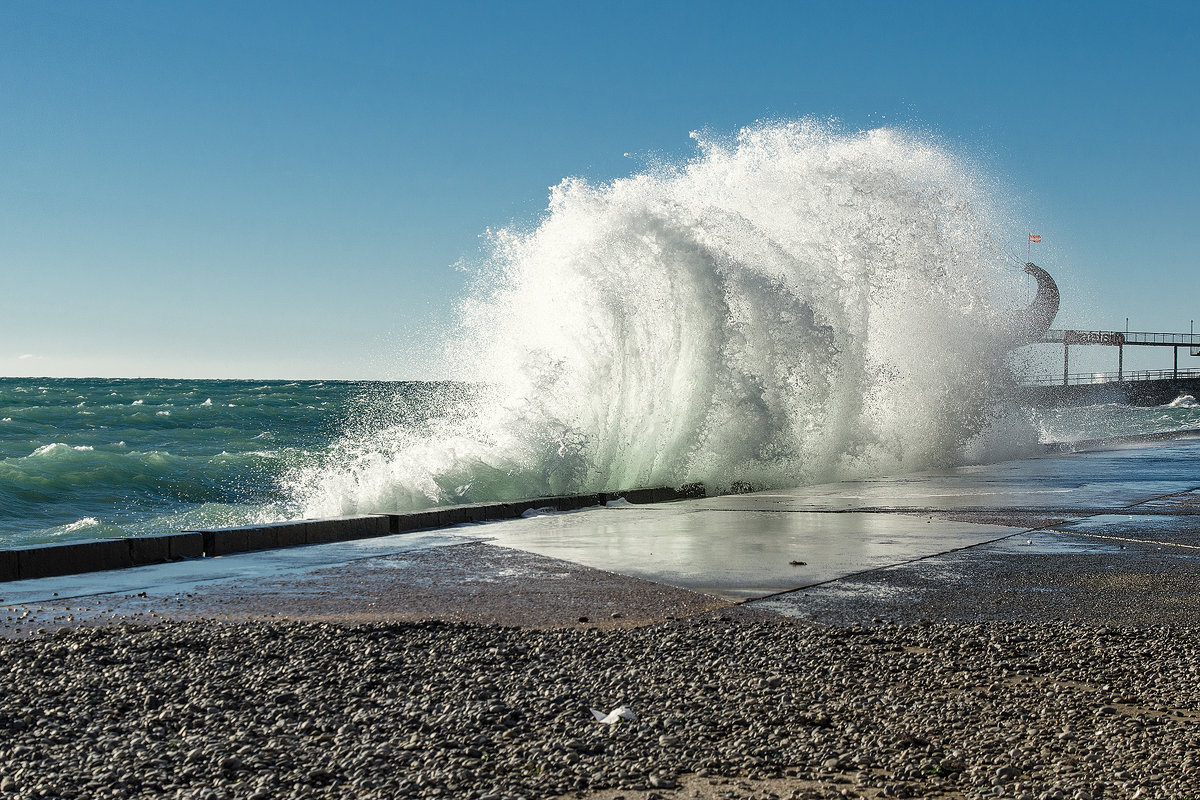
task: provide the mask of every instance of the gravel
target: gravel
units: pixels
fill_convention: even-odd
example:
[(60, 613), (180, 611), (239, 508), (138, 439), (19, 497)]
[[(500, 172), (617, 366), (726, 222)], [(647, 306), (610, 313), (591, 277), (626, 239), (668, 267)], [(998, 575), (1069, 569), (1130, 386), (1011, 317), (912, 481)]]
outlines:
[[(825, 627), (736, 610), (638, 628), (537, 630), (439, 622), (342, 625), (323, 623), (172, 621), (150, 626), (79, 627), (0, 643), (0, 794), (16, 798), (396, 798), (530, 798), (600, 791), (627, 798), (689, 796), (699, 780), (719, 797), (962, 797), (1061, 798), (1182, 797), (1200, 793), (1200, 638), (1192, 627), (1116, 628), (1084, 623), (955, 623)], [(589, 710), (633, 709), (639, 719), (599, 725)]]

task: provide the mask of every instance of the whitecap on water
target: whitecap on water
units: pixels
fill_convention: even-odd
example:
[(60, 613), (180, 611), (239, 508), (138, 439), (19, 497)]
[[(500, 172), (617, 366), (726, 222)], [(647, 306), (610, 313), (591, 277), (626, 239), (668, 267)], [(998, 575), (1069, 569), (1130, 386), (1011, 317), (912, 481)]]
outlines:
[(61, 533), (72, 533), (80, 530), (99, 526), (101, 524), (96, 518), (90, 517), (86, 517), (64, 526), (60, 530)]
[(30, 455), (30, 457), (39, 457), (52, 456), (58, 454), (64, 454), (69, 451), (82, 452), (89, 452), (94, 451), (94, 447), (89, 445), (83, 445), (73, 446), (60, 442), (41, 446), (35, 449)]

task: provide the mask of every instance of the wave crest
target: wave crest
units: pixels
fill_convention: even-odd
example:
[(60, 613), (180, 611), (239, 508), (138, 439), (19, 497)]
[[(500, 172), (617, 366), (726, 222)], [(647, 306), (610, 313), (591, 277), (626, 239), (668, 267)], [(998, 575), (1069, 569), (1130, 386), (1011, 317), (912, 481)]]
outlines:
[(552, 190), (548, 211), (535, 230), (497, 230), (477, 289), (460, 304), (458, 329), (448, 345), (448, 367), (457, 379), (485, 387), (447, 421), (356, 430), (318, 462), (289, 476), (290, 488), (308, 515), (403, 509), (433, 503), (698, 482), (719, 490), (737, 482), (762, 487), (941, 465), (962, 459), (964, 445), (987, 425), (1007, 374), (1006, 314), (1021, 304), (1003, 255), (991, 237), (999, 222), (970, 168), (934, 143), (891, 129), (845, 134), (811, 121), (757, 125), (726, 141), (698, 135), (699, 153), (693, 160), (600, 185), (569, 178)]

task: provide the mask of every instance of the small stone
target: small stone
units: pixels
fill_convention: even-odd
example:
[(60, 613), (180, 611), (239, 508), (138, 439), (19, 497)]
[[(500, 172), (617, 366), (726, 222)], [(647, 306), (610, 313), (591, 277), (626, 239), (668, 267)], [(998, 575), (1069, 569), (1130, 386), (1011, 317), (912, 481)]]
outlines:
[(1011, 765), (1007, 765), (997, 769), (996, 773), (996, 777), (998, 780), (1006, 782), (1015, 780), (1021, 776), (1021, 769)]

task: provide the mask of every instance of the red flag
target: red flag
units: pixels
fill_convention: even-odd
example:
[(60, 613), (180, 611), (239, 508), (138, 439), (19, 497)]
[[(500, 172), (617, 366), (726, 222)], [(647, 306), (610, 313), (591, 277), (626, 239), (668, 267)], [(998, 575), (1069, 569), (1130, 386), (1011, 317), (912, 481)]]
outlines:
[(1029, 234), (1029, 241), (1035, 243), (1040, 243), (1042, 238), (1040, 234)]

